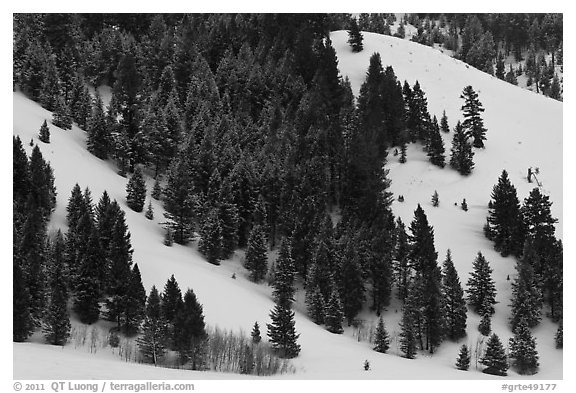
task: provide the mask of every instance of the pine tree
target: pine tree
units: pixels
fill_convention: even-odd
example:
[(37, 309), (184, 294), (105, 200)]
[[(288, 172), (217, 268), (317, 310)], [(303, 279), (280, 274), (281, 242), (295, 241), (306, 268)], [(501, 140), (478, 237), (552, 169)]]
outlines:
[(418, 329), (419, 331), (418, 320), (420, 319), (419, 314), (414, 301), (415, 297), (411, 295), (409, 295), (403, 307), (403, 313), (400, 325), (401, 329), (400, 336), (400, 348), (402, 352), (407, 359), (415, 359), (417, 348)]
[(55, 126), (60, 128), (64, 130), (72, 130), (72, 119), (68, 105), (64, 101), (62, 97), (58, 97), (55, 110), (53, 113), (52, 124)]
[(344, 316), (340, 299), (337, 289), (334, 286), (332, 292), (326, 307), (326, 312), (325, 321), (327, 330), (332, 333), (339, 334), (343, 333), (342, 321)]
[(201, 238), (198, 245), (199, 250), (206, 258), (208, 262), (216, 265), (220, 265), (220, 259), (222, 252), (222, 246), (223, 240), (222, 231), (217, 210), (213, 209), (209, 213), (205, 219), (200, 230)]
[(400, 218), (398, 218), (396, 228), (396, 246), (394, 256), (396, 261), (395, 268), (396, 283), (398, 290), (398, 298), (404, 302), (408, 295), (408, 288), (411, 277), (411, 273), (408, 258), (409, 249), (408, 238), (404, 224)]
[(172, 246), (174, 241), (172, 233), (172, 230), (169, 228), (165, 228), (165, 233), (164, 237), (163, 244), (169, 247), (171, 247)]
[(349, 241), (345, 251), (345, 255), (341, 263), (340, 280), (340, 298), (343, 312), (349, 327), (358, 313), (362, 310), (362, 306), (365, 299), (365, 290), (363, 277), (358, 254), (354, 249), (353, 242)]
[(166, 187), (164, 189), (164, 205), (165, 211), (164, 216), (169, 220), (167, 225), (172, 231), (175, 243), (182, 244), (187, 243), (192, 235), (197, 201), (192, 191), (192, 173), (189, 159), (185, 157), (180, 157), (175, 159), (169, 169)]
[(86, 131), (88, 132), (87, 145), (88, 150), (97, 157), (101, 159), (107, 159), (112, 151), (112, 139), (110, 133), (110, 129), (107, 122), (102, 100), (99, 94), (97, 92), (94, 102), (91, 113), (87, 121)]
[(27, 290), (22, 270), (16, 260), (16, 255), (13, 264), (13, 342), (23, 342), (30, 336), (34, 329), (34, 323), (30, 311), (30, 297)]
[(480, 362), (487, 367), (482, 371), (487, 374), (502, 376), (506, 376), (509, 367), (504, 349), (498, 336), (494, 332), (490, 337), (488, 341), (485, 353)]
[(455, 128), (455, 133), (453, 137), (452, 144), (450, 162), (450, 166), (458, 171), (461, 175), (469, 175), (474, 167), (473, 157), (474, 153), (461, 123), (459, 121)]
[(167, 281), (164, 287), (162, 295), (162, 301), (161, 305), (162, 317), (169, 323), (173, 323), (182, 302), (182, 296), (181, 291), (177, 282), (173, 274)]
[(463, 344), (460, 349), (459, 355), (456, 364), (457, 369), (461, 370), (466, 371), (469, 369), (471, 357), (468, 348), (465, 344)]
[(290, 249), (290, 241), (286, 238), (281, 245), (278, 258), (276, 262), (274, 281), (273, 286), (274, 290), (272, 295), (276, 303), (286, 303), (294, 301), (294, 279), (296, 272)]
[(530, 248), (530, 244), (528, 241), (523, 258), (517, 262), (516, 267), (518, 274), (512, 285), (511, 319), (510, 320), (512, 331), (515, 333), (519, 323), (525, 323), (531, 328), (538, 325), (541, 318), (542, 298), (542, 294), (532, 266), (530, 262), (533, 257), (533, 249)]
[(156, 200), (160, 200), (160, 199), (162, 195), (162, 189), (159, 182), (158, 177), (156, 177), (151, 194), (151, 197), (155, 199)]
[(447, 337), (454, 341), (466, 336), (466, 326), (467, 312), (464, 294), (458, 275), (453, 263), (450, 250), (447, 250), (446, 258), (443, 265), (442, 289), (444, 297), (444, 308), (446, 321)]
[(258, 344), (260, 343), (262, 339), (258, 322), (255, 322), (251, 333), (252, 343), (254, 344)]
[(492, 206), (489, 210), (489, 220), (491, 237), (494, 242), (494, 247), (504, 256), (511, 254), (519, 256), (522, 252), (524, 231), (520, 207), (515, 188), (509, 180), (507, 171), (503, 170), (498, 182), (493, 188), (491, 196), (491, 202)]
[(39, 131), (39, 140), (45, 143), (50, 143), (50, 131), (46, 121), (45, 119)]
[[(433, 127), (429, 134), (427, 154), (431, 163), (442, 168), (445, 166), (445, 152), (444, 143), (442, 137), (441, 137), (439, 128)], [(434, 116), (434, 121), (436, 118)]]
[(483, 312), (481, 320), (478, 329), (481, 334), (488, 337), (491, 332), (491, 316), (490, 312)]
[(449, 133), (450, 131), (448, 120), (445, 110), (443, 112), (442, 118), (441, 116), (440, 127), (441, 131), (445, 133)]
[[(51, 293), (47, 311), (43, 320), (43, 332), (47, 342), (53, 345), (64, 345), (69, 337), (71, 326), (67, 309), (68, 297), (68, 291), (66, 287), (66, 282), (63, 269), (63, 260), (59, 261), (53, 261), (54, 265), (52, 274), (50, 278), (50, 283)], [(60, 233), (60, 239), (57, 246), (63, 251), (64, 244)]]
[(102, 250), (96, 232), (93, 231), (88, 244), (86, 253), (81, 260), (78, 275), (75, 291), (75, 300), (73, 306), (74, 311), (78, 314), (79, 318), (82, 323), (91, 324), (97, 321), (100, 315), (100, 306), (99, 301), (102, 295), (102, 284), (100, 280), (103, 261)]
[(174, 333), (176, 350), (179, 352), (181, 364), (191, 363), (192, 370), (201, 370), (205, 367), (206, 355), (206, 348), (207, 332), (206, 332), (202, 305), (198, 301), (193, 291), (189, 288), (184, 295), (182, 305), (176, 315), (174, 322)]
[(554, 99), (561, 101), (562, 101), (563, 97), (562, 96), (562, 89), (561, 87), (559, 78), (557, 74), (555, 72), (550, 89), (549, 96)]
[(504, 71), (505, 73), (505, 67), (504, 58), (503, 54), (499, 50), (496, 62), (496, 67), (495, 76), (499, 79), (504, 80), (505, 76)]
[(135, 263), (132, 269), (129, 282), (127, 284), (125, 307), (125, 320), (123, 328), (127, 335), (131, 335), (136, 334), (145, 315), (146, 303), (146, 294), (143, 286), (140, 272), (137, 263)]
[(267, 334), (272, 347), (278, 356), (282, 358), (292, 358), (297, 357), (300, 351), (300, 345), (296, 343), (299, 336), (295, 330), (294, 311), (291, 310), (289, 305), (285, 305), (276, 303), (275, 308), (271, 311), (270, 316), (272, 323), (267, 325)]
[(488, 262), (480, 251), (477, 256), (473, 263), (473, 271), (467, 283), (468, 302), (478, 314), (483, 315), (486, 311), (490, 314), (494, 314), (494, 309), (496, 289), (494, 281), (491, 276), (492, 271)]
[(142, 336), (137, 339), (138, 347), (145, 361), (158, 366), (165, 354), (166, 350), (164, 343), (166, 332), (166, 322), (163, 318), (161, 311), (161, 300), (158, 292), (155, 286), (153, 286), (148, 297), (146, 305), (146, 314), (142, 328)]
[(477, 148), (484, 148), (484, 140), (486, 140), (486, 130), (484, 126), (483, 121), (480, 115), (484, 110), (478, 98), (478, 94), (473, 89), (471, 85), (464, 88), (464, 89), (460, 98), (465, 99), (465, 103), (461, 109), (464, 113), (463, 114), (465, 119), (462, 126), (467, 137), (473, 138), (473, 146)]
[(439, 205), (439, 196), (436, 190), (435, 190), (431, 200), (432, 204), (434, 207), (438, 207)]
[(245, 266), (250, 272), (250, 279), (253, 281), (258, 283), (264, 279), (267, 272), (267, 264), (266, 245), (263, 233), (260, 226), (257, 226), (252, 229), (248, 243), (248, 248), (246, 252), (246, 257)]
[(137, 167), (133, 175), (128, 182), (126, 187), (127, 197), (126, 197), (128, 206), (133, 210), (137, 212), (142, 212), (144, 205), (146, 197), (146, 185), (143, 176), (141, 168)]
[(350, 24), (348, 32), (348, 42), (351, 47), (353, 52), (359, 52), (363, 50), (363, 36), (359, 28), (356, 18), (350, 18)]
[(378, 323), (377, 329), (375, 335), (374, 342), (375, 346), (373, 349), (378, 352), (382, 353), (386, 353), (389, 348), (390, 340), (388, 333), (385, 328), (384, 323), (382, 317), (380, 317)]
[(539, 366), (538, 359), (539, 357), (536, 348), (536, 342), (530, 331), (528, 325), (522, 319), (517, 325), (514, 337), (509, 339), (510, 357), (513, 359), (512, 364), (520, 375), (531, 375), (536, 374)]
[(153, 220), (154, 218), (154, 214), (152, 204), (150, 199), (146, 212), (145, 213), (145, 217), (150, 220)]
[(556, 349), (562, 349), (563, 347), (563, 326), (562, 321), (559, 325), (559, 326), (555, 335), (555, 345)]
[(326, 306), (324, 298), (320, 290), (320, 286), (316, 286), (310, 291), (307, 286), (306, 298), (306, 303), (308, 314), (314, 323), (319, 325), (325, 323), (326, 310)]

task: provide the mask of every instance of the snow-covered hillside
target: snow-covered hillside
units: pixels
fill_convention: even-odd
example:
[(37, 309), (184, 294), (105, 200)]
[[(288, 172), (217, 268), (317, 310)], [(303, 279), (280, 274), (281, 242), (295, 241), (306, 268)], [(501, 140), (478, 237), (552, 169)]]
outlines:
[[(482, 231), (491, 190), (502, 170), (507, 169), (521, 199), (527, 196), (532, 186), (524, 181), (527, 167), (539, 167), (544, 190), (554, 203), (553, 214), (559, 218), (557, 233), (562, 235), (562, 103), (523, 90), (482, 73), (433, 49), (393, 37), (364, 33), (364, 51), (354, 55), (347, 45), (347, 32), (334, 32), (331, 38), (338, 55), (341, 73), (350, 77), (355, 94), (360, 89), (372, 52), (380, 52), (384, 66), (391, 64), (400, 80), (419, 81), (427, 96), (430, 112), (439, 117), (445, 109), (452, 127), (460, 117), (461, 91), (468, 83), (474, 87), (486, 109), (484, 117), (488, 130), (486, 148), (475, 155), (476, 168), (470, 177), (464, 178), (449, 168), (439, 169), (428, 164), (426, 157), (418, 146), (409, 146), (407, 163), (401, 166), (391, 154), (389, 160), (392, 191), (405, 197), (405, 203), (394, 203), (394, 211), (408, 224), (418, 203), (422, 205), (435, 229), (437, 250), (442, 261), (447, 248), (451, 248), (461, 280), (465, 282), (477, 251), (482, 250), (495, 270), (499, 302), (493, 322), (493, 329), (505, 343), (511, 334), (506, 323), (509, 316), (510, 281), (506, 281), (506, 275), (514, 276), (514, 259), (500, 257), (484, 237)], [(49, 229), (65, 228), (65, 207), (72, 188), (76, 182), (83, 189), (89, 187), (96, 202), (105, 189), (125, 210), (134, 249), (134, 261), (138, 263), (146, 290), (154, 285), (161, 289), (172, 273), (182, 288), (192, 287), (204, 307), (206, 322), (213, 326), (249, 332), (255, 321), (264, 327), (273, 306), (270, 287), (249, 282), (237, 256), (219, 266), (208, 264), (192, 245), (164, 247), (161, 204), (153, 200), (155, 219), (151, 221), (127, 208), (125, 200), (126, 179), (116, 174), (114, 166), (91, 155), (86, 149), (84, 132), (75, 126), (69, 132), (51, 126), (51, 143), (47, 145), (38, 141), (37, 132), (44, 119), (51, 120), (51, 114), (19, 93), (13, 93), (14, 134), (20, 136), (28, 152), (30, 138), (38, 143), (45, 158), (53, 166), (58, 194), (57, 206)], [(344, 335), (334, 335), (313, 323), (301, 312), (296, 313), (296, 326), (302, 351), (292, 363), (297, 372), (281, 377), (298, 379), (501, 379), (484, 374), (472, 367), (469, 372), (461, 372), (453, 367), (461, 343), (475, 344), (479, 335), (477, 331), (478, 317), (469, 312), (467, 338), (460, 343), (445, 343), (433, 357), (421, 353), (415, 361), (399, 357), (396, 347), (387, 355), (372, 351), (369, 342), (357, 342), (350, 327)], [(31, 358), (51, 359), (51, 351), (68, 354), (56, 357), (58, 364), (52, 364), (50, 378), (116, 378), (121, 362), (69, 348), (55, 350), (38, 344), (14, 344), (15, 378), (45, 378), (44, 362), (27, 362)], [(541, 366), (539, 374), (531, 377), (523, 377), (510, 370), (510, 379), (562, 379), (562, 351), (554, 349), (555, 325), (545, 319), (535, 330)], [(401, 313), (395, 302), (384, 315), (387, 326), (395, 334)], [(142, 372), (148, 378), (180, 379), (179, 371), (155, 369), (154, 373)], [(434, 189), (440, 194), (440, 207), (434, 209), (429, 202)], [(467, 198), (469, 211), (464, 212), (453, 204)], [(149, 366), (125, 365), (137, 379), (137, 366), (149, 371)], [(195, 373), (194, 378), (214, 378), (214, 374)], [(371, 372), (365, 372), (362, 366), (366, 359), (370, 360)], [(361, 314), (369, 324), (375, 317), (366, 313)], [(78, 362), (83, 362), (84, 368), (71, 367)], [(452, 134), (445, 140), (448, 151)], [(110, 360), (108, 371), (104, 362)]]

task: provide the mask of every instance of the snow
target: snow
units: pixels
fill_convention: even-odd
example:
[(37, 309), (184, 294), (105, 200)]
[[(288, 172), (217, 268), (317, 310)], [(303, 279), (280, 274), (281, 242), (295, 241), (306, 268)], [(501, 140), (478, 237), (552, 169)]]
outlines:
[[(511, 334), (507, 325), (511, 287), (505, 276), (514, 277), (514, 259), (500, 257), (482, 234), (490, 193), (502, 170), (507, 169), (521, 199), (527, 196), (533, 185), (526, 183), (524, 176), (529, 166), (539, 167), (544, 190), (553, 200), (552, 212), (559, 220), (557, 234), (562, 236), (562, 103), (528, 92), (482, 73), (431, 48), (392, 37), (364, 32), (364, 51), (354, 55), (347, 44), (347, 32), (334, 32), (331, 38), (338, 55), (341, 75), (348, 75), (356, 95), (368, 69), (370, 54), (380, 52), (384, 66), (391, 64), (401, 81), (408, 80), (411, 85), (418, 79), (428, 99), (430, 112), (439, 117), (445, 109), (452, 128), (460, 118), (460, 92), (468, 83), (474, 87), (486, 109), (484, 116), (488, 139), (485, 150), (476, 152), (474, 173), (465, 179), (449, 168), (440, 169), (430, 165), (420, 147), (412, 144), (408, 150), (408, 162), (402, 166), (390, 153), (389, 164), (393, 193), (405, 195), (405, 203), (393, 203), (394, 212), (408, 224), (418, 203), (422, 204), (435, 231), (437, 252), (441, 263), (449, 247), (462, 282), (466, 282), (476, 252), (482, 250), (494, 270), (498, 293), (493, 328), (505, 343)], [(125, 194), (126, 178), (117, 175), (114, 164), (94, 157), (85, 148), (86, 133), (75, 126), (71, 131), (64, 131), (50, 124), (51, 144), (38, 142), (37, 135), (41, 122), (52, 114), (19, 93), (13, 93), (13, 133), (20, 136), (27, 151), (32, 152), (28, 142), (33, 138), (54, 170), (58, 194), (57, 207), (50, 224), (50, 232), (65, 227), (65, 209), (70, 192), (76, 181), (82, 189), (88, 186), (96, 203), (105, 189), (125, 210), (134, 249), (134, 261), (138, 263), (146, 291), (154, 284), (161, 290), (170, 275), (174, 274), (182, 290), (191, 287), (203, 305), (206, 322), (211, 325), (248, 333), (256, 320), (264, 328), (273, 305), (269, 286), (252, 284), (240, 262), (242, 252), (218, 266), (210, 265), (196, 250), (196, 245), (167, 247), (163, 245), (162, 208), (158, 201), (152, 200), (155, 218), (151, 221), (126, 207)], [(506, 380), (484, 374), (472, 367), (468, 373), (457, 370), (453, 366), (462, 342), (474, 346), (479, 336), (477, 329), (479, 317), (469, 312), (467, 338), (459, 343), (444, 343), (433, 357), (422, 353), (414, 360), (401, 359), (394, 340), (389, 354), (379, 354), (371, 350), (370, 343), (357, 341), (358, 330), (348, 327), (344, 335), (333, 335), (310, 321), (299, 308), (296, 313), (296, 327), (302, 349), (300, 356), (291, 362), (297, 373), (273, 377), (285, 379), (399, 379), (447, 380), (469, 379)], [(190, 371), (169, 370), (122, 362), (118, 357), (104, 351), (94, 354), (69, 345), (63, 349), (33, 342), (13, 345), (15, 378), (134, 379), (178, 379), (190, 377)], [(535, 330), (541, 366), (539, 373), (534, 376), (520, 376), (510, 370), (508, 379), (562, 379), (562, 351), (554, 349), (553, 336), (557, 326), (545, 319)], [(387, 327), (394, 337), (399, 331), (400, 306), (396, 300), (383, 315)], [(193, 373), (194, 379), (231, 378), (227, 374)], [(364, 311), (360, 317), (364, 319), (366, 330), (376, 320), (374, 315)], [(435, 189), (440, 195), (440, 207), (433, 208), (429, 200)], [(459, 202), (466, 197), (470, 211), (464, 212), (453, 203)], [(362, 367), (366, 359), (370, 361), (371, 371), (367, 373)], [(451, 133), (445, 140), (448, 152), (451, 139)], [(149, 191), (154, 182), (147, 177)]]

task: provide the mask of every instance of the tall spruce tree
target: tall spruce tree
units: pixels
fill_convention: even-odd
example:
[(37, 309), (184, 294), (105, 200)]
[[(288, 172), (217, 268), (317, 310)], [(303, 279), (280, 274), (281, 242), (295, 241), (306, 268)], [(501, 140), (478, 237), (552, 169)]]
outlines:
[(182, 305), (176, 315), (174, 322), (174, 334), (176, 349), (179, 353), (181, 365), (190, 362), (192, 370), (201, 370), (205, 367), (206, 357), (206, 341), (208, 337), (205, 326), (203, 311), (203, 307), (198, 301), (196, 296), (192, 289), (188, 289), (184, 295)]
[(306, 298), (306, 303), (308, 315), (309, 315), (313, 322), (319, 325), (325, 323), (326, 309), (326, 303), (323, 296), (319, 286), (317, 286), (311, 289), (307, 285)]
[(198, 249), (206, 258), (208, 262), (219, 266), (222, 253), (223, 236), (222, 233), (222, 229), (218, 215), (218, 211), (216, 209), (212, 209), (204, 220), (200, 230), (201, 238), (198, 245)]
[(491, 276), (492, 271), (488, 262), (480, 251), (477, 256), (473, 263), (473, 270), (467, 284), (468, 302), (478, 314), (483, 315), (486, 311), (490, 314), (494, 314), (494, 309), (496, 290), (494, 281)]
[(514, 337), (509, 339), (510, 357), (513, 359), (512, 364), (520, 375), (532, 375), (537, 373), (539, 365), (538, 359), (539, 357), (536, 348), (536, 342), (529, 329), (528, 325), (524, 320), (520, 320), (517, 324)]
[(354, 249), (353, 243), (349, 241), (346, 250), (344, 258), (342, 259), (340, 271), (341, 301), (342, 309), (348, 325), (349, 327), (358, 313), (362, 310), (362, 306), (365, 299), (365, 288), (358, 254)]
[(298, 356), (301, 348), (297, 341), (299, 337), (295, 330), (294, 311), (290, 310), (290, 305), (276, 303), (275, 307), (270, 313), (271, 323), (267, 325), (267, 334), (272, 347), (278, 356), (282, 358), (293, 358)]
[(52, 124), (55, 126), (60, 128), (64, 130), (72, 130), (72, 118), (69, 107), (62, 97), (58, 97), (55, 109), (53, 113)]
[(385, 327), (382, 317), (380, 317), (378, 321), (377, 329), (375, 334), (374, 341), (375, 346), (373, 348), (376, 352), (385, 353), (387, 352), (390, 346), (390, 339)]
[(482, 315), (478, 328), (478, 330), (481, 334), (485, 336), (489, 336), (492, 330), (491, 325), (491, 316), (490, 312), (486, 311), (482, 314)]
[(276, 264), (273, 287), (274, 289), (272, 295), (276, 303), (286, 303), (294, 301), (294, 281), (296, 272), (294, 263), (291, 254), (289, 239), (285, 239), (281, 245), (278, 258)]
[(139, 350), (145, 361), (157, 365), (161, 362), (166, 352), (165, 344), (166, 330), (166, 322), (161, 313), (161, 301), (157, 288), (153, 286), (147, 299), (146, 308), (146, 314), (142, 328), (142, 336), (137, 339), (137, 343)]
[(522, 260), (517, 261), (516, 268), (517, 272), (517, 276), (512, 284), (511, 320), (510, 320), (512, 331), (516, 333), (519, 323), (526, 323), (530, 328), (535, 327), (540, 321), (541, 317), (542, 299), (542, 295), (538, 281), (535, 276), (533, 267), (530, 262), (533, 258), (533, 251), (528, 243)]
[(327, 330), (332, 333), (339, 334), (343, 333), (342, 321), (344, 317), (344, 312), (343, 314), (340, 298), (338, 291), (334, 285), (329, 299), (326, 306), (326, 312), (325, 321)]
[(267, 255), (266, 253), (267, 249), (263, 232), (259, 226), (257, 226), (252, 229), (248, 243), (248, 248), (246, 252), (246, 257), (245, 266), (250, 272), (250, 279), (255, 282), (261, 282), (265, 277), (268, 269), (267, 260)]
[(187, 243), (191, 238), (193, 230), (193, 224), (196, 213), (197, 201), (192, 191), (192, 173), (190, 163), (190, 159), (182, 155), (175, 159), (171, 165), (168, 174), (166, 187), (164, 189), (164, 205), (165, 211), (164, 215), (168, 221), (167, 225), (172, 231), (176, 243), (183, 244)]
[(12, 328), (13, 332), (13, 342), (23, 342), (31, 335), (34, 329), (34, 323), (30, 311), (30, 297), (27, 290), (22, 270), (14, 257), (13, 268), (13, 324)]
[(445, 110), (444, 109), (440, 122), (440, 128), (443, 133), (449, 133), (450, 131), (448, 120)]
[(75, 290), (75, 298), (73, 306), (73, 310), (78, 314), (79, 318), (82, 323), (91, 324), (97, 321), (100, 315), (100, 299), (102, 295), (102, 284), (100, 281), (102, 265), (104, 260), (97, 234), (94, 230), (88, 243), (86, 254), (81, 258)]
[(351, 18), (349, 24), (348, 37), (348, 42), (351, 47), (353, 52), (359, 52), (363, 50), (363, 36), (359, 28), (357, 20), (355, 18)]
[(258, 344), (260, 343), (262, 339), (258, 322), (255, 322), (253, 328), (251, 332), (251, 337), (253, 345), (254, 344)]
[(470, 353), (466, 344), (463, 344), (460, 349), (459, 355), (456, 364), (457, 369), (461, 370), (466, 371), (469, 369), (470, 363), (471, 358)]
[(411, 277), (411, 269), (409, 265), (408, 255), (410, 248), (408, 241), (408, 236), (406, 232), (405, 226), (400, 217), (398, 217), (396, 227), (396, 237), (395, 260), (395, 269), (396, 285), (398, 289), (398, 293), (397, 294), (398, 298), (404, 302), (408, 294), (408, 289)]
[(418, 308), (417, 292), (411, 290), (404, 304), (402, 312), (402, 318), (400, 324), (401, 331), (400, 334), (400, 349), (406, 358), (410, 359), (414, 359), (416, 355), (418, 342), (420, 334), (419, 332), (421, 324), (421, 314)]
[(134, 264), (131, 272), (130, 279), (127, 285), (125, 309), (125, 315), (124, 330), (128, 335), (132, 335), (138, 332), (141, 323), (145, 315), (146, 303), (146, 294), (143, 286), (140, 272), (137, 264)]
[(484, 142), (486, 139), (486, 128), (484, 127), (483, 120), (480, 113), (484, 112), (484, 108), (478, 98), (478, 95), (470, 85), (465, 87), (460, 97), (461, 98), (465, 99), (465, 103), (461, 108), (465, 119), (462, 125), (466, 136), (473, 139), (473, 146), (477, 148), (484, 148)]
[(104, 111), (102, 99), (100, 95), (96, 93), (91, 113), (87, 121), (86, 131), (88, 132), (87, 145), (88, 150), (97, 157), (101, 159), (107, 159), (112, 150), (112, 139), (106, 119), (106, 115)]
[(141, 168), (137, 167), (134, 172), (134, 173), (128, 182), (126, 188), (127, 195), (126, 197), (128, 206), (133, 210), (137, 212), (142, 212), (144, 205), (146, 197), (146, 185), (143, 176)]
[(51, 292), (47, 310), (43, 322), (43, 332), (47, 342), (53, 345), (64, 345), (70, 335), (71, 326), (67, 307), (68, 299), (68, 293), (64, 277), (63, 266), (59, 265), (53, 273), (50, 284)]
[(443, 270), (442, 287), (444, 298), (444, 309), (446, 320), (447, 337), (453, 340), (458, 340), (466, 335), (466, 325), (467, 313), (466, 303), (464, 297), (464, 293), (456, 270), (453, 263), (450, 250), (447, 250), (446, 258), (443, 264)]
[(474, 155), (471, 144), (468, 142), (468, 138), (461, 123), (459, 121), (455, 128), (455, 133), (453, 137), (450, 160), (450, 166), (463, 175), (469, 175), (474, 167), (473, 157)]
[(505, 351), (499, 338), (494, 332), (488, 340), (486, 349), (480, 363), (486, 366), (483, 373), (501, 376), (506, 376), (509, 366), (507, 360)]
[(50, 143), (50, 131), (46, 121), (45, 119), (39, 131), (39, 137), (38, 135), (39, 140), (45, 143)]
[(433, 126), (430, 132), (429, 137), (428, 149), (427, 154), (431, 163), (442, 168), (445, 166), (445, 157), (444, 155), (445, 151), (444, 144), (439, 128)]

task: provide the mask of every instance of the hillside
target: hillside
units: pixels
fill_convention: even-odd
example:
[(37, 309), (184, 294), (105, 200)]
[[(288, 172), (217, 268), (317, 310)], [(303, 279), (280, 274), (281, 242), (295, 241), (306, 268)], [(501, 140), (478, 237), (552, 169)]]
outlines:
[[(393, 211), (406, 222), (410, 223), (417, 203), (422, 204), (435, 230), (437, 251), (442, 261), (447, 248), (451, 249), (461, 280), (465, 282), (477, 251), (482, 250), (495, 270), (499, 301), (492, 327), (505, 342), (510, 336), (507, 320), (509, 316), (510, 283), (505, 277), (514, 275), (514, 259), (500, 257), (482, 234), (490, 193), (502, 170), (507, 169), (521, 199), (526, 197), (532, 186), (524, 180), (527, 167), (538, 167), (544, 191), (552, 197), (554, 216), (559, 218), (556, 235), (562, 237), (562, 103), (525, 91), (478, 71), (431, 48), (386, 36), (364, 32), (364, 52), (353, 54), (346, 42), (346, 31), (332, 33), (332, 41), (338, 55), (341, 74), (349, 76), (356, 95), (364, 78), (370, 55), (376, 51), (380, 52), (384, 66), (392, 65), (399, 79), (413, 82), (418, 79), (427, 96), (430, 113), (439, 117), (445, 109), (452, 128), (460, 116), (460, 92), (469, 83), (476, 89), (486, 110), (484, 118), (488, 130), (486, 148), (475, 155), (476, 166), (472, 175), (465, 179), (449, 168), (441, 169), (430, 166), (419, 145), (409, 146), (407, 164), (401, 165), (390, 153), (389, 164), (393, 193), (405, 195), (405, 203), (393, 203)], [(196, 250), (195, 245), (166, 247), (162, 243), (162, 206), (154, 200), (155, 218), (152, 222), (127, 208), (125, 198), (126, 179), (118, 176), (112, 164), (92, 156), (85, 148), (85, 133), (74, 125), (72, 131), (63, 131), (51, 125), (51, 144), (39, 144), (45, 159), (54, 167), (58, 195), (57, 207), (50, 224), (50, 229), (65, 228), (65, 209), (70, 191), (76, 182), (83, 189), (89, 187), (96, 201), (105, 189), (125, 210), (134, 249), (134, 261), (138, 263), (146, 291), (153, 285), (161, 288), (172, 273), (182, 288), (192, 287), (204, 307), (206, 322), (213, 326), (248, 332), (256, 320), (263, 326), (269, 321), (268, 313), (273, 306), (270, 287), (251, 283), (239, 262), (239, 254), (218, 266), (208, 264)], [(297, 372), (285, 378), (303, 379), (495, 379), (476, 370), (465, 373), (453, 368), (459, 344), (445, 343), (433, 357), (420, 354), (416, 360), (401, 359), (395, 343), (390, 354), (384, 355), (373, 352), (368, 342), (357, 342), (352, 327), (342, 336), (331, 334), (313, 323), (301, 312), (296, 313), (296, 326), (302, 351), (292, 363)], [(112, 363), (108, 373), (100, 357), (65, 348), (71, 356), (63, 357), (59, 367), (53, 367), (51, 378), (114, 378), (119, 363)], [(532, 377), (523, 377), (510, 370), (510, 378), (547, 379), (562, 379), (562, 352), (554, 349), (553, 335), (557, 327), (545, 319), (535, 331), (541, 363), (540, 373)], [(51, 118), (51, 114), (19, 93), (13, 93), (13, 134), (19, 134), (29, 154), (31, 149), (27, 142), (32, 138), (38, 144), (37, 133), (42, 120)], [(14, 344), (15, 374), (27, 357), (46, 356), (46, 348), (33, 344)], [(395, 303), (383, 315), (393, 336), (398, 332), (399, 305)], [(479, 317), (469, 313), (467, 343), (474, 345), (479, 335), (476, 328)], [(38, 378), (46, 376), (41, 362), (32, 362), (26, 366), (26, 378)], [(72, 366), (81, 354), (86, 363), (80, 375), (74, 372)], [(434, 189), (440, 194), (440, 207), (434, 209), (429, 201)], [(466, 213), (453, 205), (467, 198), (470, 211)], [(365, 358), (370, 360), (371, 370), (368, 374), (361, 368)], [(361, 315), (369, 325), (374, 316), (365, 313)], [(180, 378), (171, 370), (163, 378)], [(445, 141), (448, 151), (451, 138), (450, 134)], [(299, 292), (296, 300), (301, 302), (304, 294)], [(194, 378), (205, 378), (204, 374), (195, 374)], [(230, 279), (235, 272), (237, 280)]]

